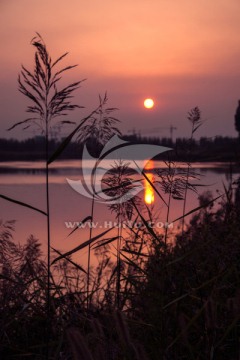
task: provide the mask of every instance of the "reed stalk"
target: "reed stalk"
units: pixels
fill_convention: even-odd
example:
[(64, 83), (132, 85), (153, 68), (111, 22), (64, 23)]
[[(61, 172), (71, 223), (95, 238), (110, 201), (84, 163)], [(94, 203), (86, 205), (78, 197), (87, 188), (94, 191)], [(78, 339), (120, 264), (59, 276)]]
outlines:
[[(193, 138), (194, 134), (197, 130), (202, 124), (201, 119), (201, 113), (198, 107), (194, 107), (188, 114), (188, 119), (191, 123), (192, 125), (190, 139), (190, 146), (188, 156), (190, 153), (190, 151), (192, 147)], [(189, 185), (190, 165), (190, 159), (188, 159), (187, 167), (186, 180), (184, 194), (183, 208), (182, 217), (182, 235), (183, 235), (185, 223), (186, 206), (187, 202), (187, 196)]]

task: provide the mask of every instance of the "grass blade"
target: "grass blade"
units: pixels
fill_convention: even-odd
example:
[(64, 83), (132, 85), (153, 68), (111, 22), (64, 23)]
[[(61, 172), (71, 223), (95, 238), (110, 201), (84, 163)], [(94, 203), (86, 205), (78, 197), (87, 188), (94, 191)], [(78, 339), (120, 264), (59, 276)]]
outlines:
[(99, 244), (93, 247), (94, 250), (98, 248), (108, 244), (114, 241), (120, 237), (118, 236), (116, 236), (112, 238), (109, 238), (103, 241)]
[(149, 225), (147, 221), (144, 218), (138, 209), (133, 200), (132, 203), (138, 214), (144, 224), (147, 229), (150, 235), (151, 234), (158, 242), (159, 240), (159, 238), (158, 237), (153, 230)]
[(171, 223), (173, 223), (184, 218), (185, 217), (195, 212), (207, 207), (217, 200), (223, 196), (224, 195), (219, 195), (219, 196), (210, 201), (205, 204), (201, 206), (199, 206), (193, 209), (187, 213), (170, 222)]
[(70, 259), (68, 259), (70, 258), (66, 256), (56, 249), (55, 250), (52, 246), (51, 248), (52, 250), (56, 252), (56, 253), (64, 258), (73, 265), (80, 270), (86, 274), (88, 273), (81, 267), (81, 266)]
[(81, 225), (82, 225), (88, 221), (88, 220), (92, 221), (92, 216), (88, 216), (82, 220), (79, 224), (80, 225), (78, 225), (71, 231), (67, 237), (68, 237), (74, 233), (77, 229), (81, 228), (80, 224)]
[(1, 198), (10, 202), (12, 202), (19, 205), (23, 206), (38, 212), (46, 216), (47, 216), (47, 213), (39, 209), (28, 204), (14, 199), (1, 194), (0, 193), (0, 198)]
[(84, 248), (100, 238), (113, 229), (113, 227), (109, 229), (96, 236), (93, 238), (86, 241), (80, 245), (69, 251), (63, 254), (52, 261), (51, 265), (52, 265), (61, 259), (71, 255), (76, 252)]
[(70, 142), (74, 136), (84, 124), (88, 119), (92, 117), (94, 113), (96, 113), (99, 109), (99, 107), (97, 107), (93, 112), (83, 119), (77, 127), (67, 136), (52, 155), (48, 161), (48, 165), (50, 164), (57, 159), (67, 146)]

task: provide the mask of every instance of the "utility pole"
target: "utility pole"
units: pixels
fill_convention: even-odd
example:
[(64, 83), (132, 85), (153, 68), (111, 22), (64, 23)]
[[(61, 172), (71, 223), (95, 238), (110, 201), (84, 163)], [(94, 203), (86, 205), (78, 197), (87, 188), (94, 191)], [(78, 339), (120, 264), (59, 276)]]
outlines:
[[(163, 130), (169, 130), (170, 134), (170, 137), (173, 142), (173, 133), (176, 129), (177, 131), (177, 127), (171, 125), (168, 127), (158, 127), (147, 129), (146, 128), (140, 131), (139, 132), (139, 136), (142, 132), (144, 134), (148, 134), (155, 133), (155, 134), (159, 131), (161, 132)], [(137, 135), (136, 130), (134, 127), (132, 130), (128, 130), (128, 133), (130, 133), (134, 135)]]

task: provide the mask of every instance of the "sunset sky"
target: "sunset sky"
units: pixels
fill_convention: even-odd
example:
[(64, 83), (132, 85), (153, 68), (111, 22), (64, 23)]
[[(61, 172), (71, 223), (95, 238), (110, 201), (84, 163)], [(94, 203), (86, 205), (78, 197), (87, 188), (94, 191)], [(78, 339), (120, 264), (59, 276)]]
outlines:
[[(144, 135), (169, 136), (169, 127), (172, 123), (177, 129), (173, 136), (189, 136), (190, 125), (186, 119), (187, 112), (193, 107), (199, 106), (202, 112), (204, 123), (197, 136), (236, 135), (234, 128), (234, 115), (240, 94), (240, 0), (120, 0), (91, 0), (87, 1), (73, 0), (43, 0), (39, 1), (27, 0), (0, 0), (1, 30), (0, 34), (1, 48), (0, 100), (1, 112), (0, 137), (29, 137), (33, 135), (30, 131), (22, 135), (20, 129), (8, 133), (4, 130), (15, 122), (24, 120), (26, 101), (17, 89), (17, 77), (21, 64), (32, 70), (34, 49), (29, 43), (37, 30), (43, 37), (53, 60), (68, 50), (69, 54), (62, 65), (79, 64), (77, 68), (68, 73), (63, 84), (69, 81), (88, 78), (77, 92), (75, 101), (86, 108), (70, 115), (69, 119), (78, 121), (98, 104), (98, 95), (108, 91), (109, 105), (120, 108), (116, 114), (121, 122), (121, 129), (124, 133), (134, 128)], [(148, 97), (154, 98), (156, 106), (149, 111), (143, 107), (143, 100)]]

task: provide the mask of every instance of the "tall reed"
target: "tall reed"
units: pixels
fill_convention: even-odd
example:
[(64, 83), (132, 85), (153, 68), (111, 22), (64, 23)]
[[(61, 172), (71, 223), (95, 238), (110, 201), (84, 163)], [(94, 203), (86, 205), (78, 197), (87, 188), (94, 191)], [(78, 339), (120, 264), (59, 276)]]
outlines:
[[(98, 125), (103, 124), (108, 135), (111, 130), (111, 121), (104, 117), (101, 105), (81, 121), (50, 157), (48, 145), (49, 133), (53, 119), (79, 106), (70, 104), (70, 98), (81, 82), (72, 84), (61, 90), (57, 90), (59, 75), (72, 67), (67, 67), (52, 74), (52, 70), (65, 55), (52, 62), (40, 34), (31, 42), (35, 48), (35, 68), (33, 74), (23, 67), (19, 80), (20, 91), (31, 100), (32, 104), (28, 109), (34, 116), (14, 125), (37, 125), (46, 137), (46, 212), (1, 194), (1, 198), (36, 211), (47, 217), (48, 241), (48, 251), (47, 262), (42, 261), (39, 241), (30, 236), (25, 246), (14, 244), (11, 238), (13, 223), (0, 224), (1, 265), (0, 286), (2, 299), (0, 339), (1, 355), (6, 358), (30, 356), (37, 359), (46, 345), (41, 343), (41, 318), (44, 313), (44, 298), (47, 304), (47, 315), (54, 319), (54, 327), (50, 328), (48, 336), (52, 341), (47, 343), (47, 357), (58, 359), (78, 358), (93, 359), (171, 359), (175, 360), (192, 359), (234, 359), (239, 357), (238, 345), (239, 333), (239, 238), (240, 234), (239, 205), (233, 197), (232, 184), (225, 188), (225, 200), (217, 211), (211, 205), (222, 196), (201, 198), (198, 207), (186, 213), (187, 192), (190, 187), (191, 168), (189, 163), (185, 173), (177, 170), (172, 162), (167, 163), (167, 173), (158, 172), (160, 190), (148, 179), (155, 192), (167, 207), (167, 221), (173, 198), (183, 200), (183, 215), (173, 221), (182, 221), (182, 234), (176, 235), (176, 247), (167, 247), (167, 233), (161, 235), (150, 226), (152, 215), (151, 210), (147, 209), (147, 216), (134, 198), (129, 201), (119, 201), (111, 207), (121, 225), (122, 219), (135, 217), (135, 223), (140, 219), (142, 224), (136, 231), (131, 227), (129, 239), (122, 231), (120, 225), (118, 235), (105, 238), (111, 228), (94, 237), (91, 231), (88, 240), (63, 254), (54, 248), (58, 255), (50, 264), (50, 221), (49, 166), (61, 153), (75, 135), (80, 136), (79, 131), (90, 132), (94, 128), (98, 134)], [(111, 196), (124, 197), (134, 184), (126, 166), (120, 164), (105, 177), (106, 192)], [(90, 282), (90, 258), (92, 246), (97, 249), (102, 257), (98, 268), (95, 272), (96, 280), (91, 289)], [(88, 272), (70, 258), (73, 254), (88, 247)], [(195, 132), (201, 124), (199, 108), (194, 108), (188, 115), (192, 124), (191, 143)], [(111, 271), (113, 266), (110, 257), (104, 251), (117, 240), (117, 266)], [(87, 274), (87, 299), (91, 297), (91, 311), (85, 316), (85, 284)], [(184, 220), (189, 214), (194, 215), (185, 231)], [(95, 197), (93, 196), (91, 215), (84, 219), (93, 218)], [(116, 294), (115, 301), (111, 303), (111, 293)], [(161, 192), (169, 196), (165, 202)]]
[[(51, 58), (43, 39), (38, 32), (37, 36), (32, 39), (31, 43), (35, 49), (34, 60), (34, 70), (31, 72), (22, 65), (22, 68), (18, 78), (19, 91), (31, 101), (26, 111), (32, 115), (32, 116), (22, 121), (18, 122), (8, 129), (11, 130), (17, 126), (23, 125), (25, 129), (33, 125), (38, 127), (45, 137), (45, 150), (46, 202), (47, 234), (47, 290), (46, 307), (48, 326), (49, 328), (49, 320), (51, 316), (50, 306), (51, 290), (51, 278), (50, 267), (51, 263), (50, 259), (51, 249), (50, 226), (50, 209), (49, 186), (49, 134), (52, 123), (55, 119), (61, 116), (65, 116), (71, 111), (82, 106), (71, 103), (72, 94), (76, 91), (82, 81), (78, 81), (59, 89), (59, 83), (63, 73), (77, 66), (78, 65), (67, 66), (59, 70), (55, 70), (56, 65), (61, 62), (68, 53), (65, 53), (54, 61)], [(59, 124), (68, 124), (72, 122), (63, 120)], [(45, 337), (48, 339), (48, 335)]]
[(188, 161), (186, 178), (186, 182), (184, 194), (183, 207), (182, 227), (182, 234), (184, 230), (185, 221), (185, 217), (187, 200), (188, 185), (189, 181), (190, 169), (190, 158), (189, 160), (190, 153), (192, 149), (192, 145), (194, 134), (202, 124), (201, 117), (201, 113), (198, 107), (194, 107), (196, 108), (191, 109), (189, 113), (188, 114), (188, 119), (192, 125), (191, 129), (191, 133), (189, 142), (188, 155)]

